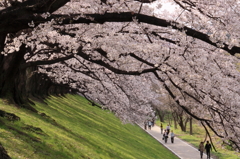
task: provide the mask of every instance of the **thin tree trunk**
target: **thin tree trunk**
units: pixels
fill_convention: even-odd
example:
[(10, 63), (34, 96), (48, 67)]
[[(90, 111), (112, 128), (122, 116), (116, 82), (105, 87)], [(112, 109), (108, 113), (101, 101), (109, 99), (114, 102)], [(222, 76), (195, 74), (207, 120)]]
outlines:
[(174, 128), (177, 129), (177, 118), (176, 120), (177, 116), (176, 118), (175, 113), (172, 113), (173, 118), (174, 122)]
[(160, 113), (162, 112), (158, 109), (156, 109), (157, 114), (160, 120), (160, 122), (164, 122), (164, 113)]
[(185, 131), (186, 133), (187, 129), (187, 124), (189, 120), (189, 118), (187, 117), (184, 123)]
[(179, 123), (178, 121), (180, 127), (183, 132), (187, 132), (186, 131), (184, 124), (183, 119), (180, 115), (179, 119)]
[(168, 113), (168, 122), (170, 126), (172, 125), (171, 114), (172, 113)]
[(190, 120), (189, 124), (190, 122), (190, 135), (194, 134), (193, 133), (193, 129), (192, 122), (193, 118), (191, 116), (189, 120)]
[(11, 159), (9, 155), (8, 156), (7, 152), (4, 147), (3, 147), (1, 143), (0, 144), (0, 158), (3, 159)]

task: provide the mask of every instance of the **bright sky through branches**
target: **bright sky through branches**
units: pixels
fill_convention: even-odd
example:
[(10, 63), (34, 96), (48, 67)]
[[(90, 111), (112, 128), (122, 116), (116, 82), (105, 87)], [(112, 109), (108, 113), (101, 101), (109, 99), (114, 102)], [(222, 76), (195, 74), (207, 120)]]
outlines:
[(150, 3), (150, 7), (154, 8), (154, 13), (158, 15), (159, 14), (164, 14), (162, 13), (167, 12), (171, 14), (175, 14), (173, 13), (176, 12), (178, 6), (167, 0), (160, 0), (156, 1), (151, 4)]

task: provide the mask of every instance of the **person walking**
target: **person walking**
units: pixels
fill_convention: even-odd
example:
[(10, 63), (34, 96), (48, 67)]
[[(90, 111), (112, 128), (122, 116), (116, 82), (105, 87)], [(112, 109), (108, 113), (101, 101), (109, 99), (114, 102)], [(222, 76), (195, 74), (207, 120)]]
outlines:
[(175, 135), (173, 132), (173, 130), (172, 130), (170, 135), (171, 137), (171, 143), (174, 143), (174, 139)]
[(148, 122), (146, 121), (144, 121), (144, 129), (147, 130), (147, 128)]
[(199, 150), (200, 151), (200, 155), (201, 159), (202, 159), (203, 155), (204, 147), (204, 142), (200, 142), (199, 147), (198, 151)]
[(152, 123), (150, 119), (148, 122), (148, 129), (151, 130)]
[(170, 128), (169, 123), (166, 128), (167, 132), (167, 136), (170, 132)]
[(165, 134), (166, 130), (164, 130), (162, 140), (165, 140), (165, 136), (166, 132)]
[(155, 123), (155, 119), (153, 117), (152, 122), (152, 127), (154, 127)]
[(211, 144), (210, 144), (208, 140), (205, 146), (206, 151), (207, 155), (207, 159), (210, 159), (210, 150), (212, 150)]
[(164, 135), (163, 133), (165, 143), (167, 143), (168, 135), (167, 131), (165, 129)]
[(163, 127), (162, 123), (160, 124), (161, 134), (163, 133)]

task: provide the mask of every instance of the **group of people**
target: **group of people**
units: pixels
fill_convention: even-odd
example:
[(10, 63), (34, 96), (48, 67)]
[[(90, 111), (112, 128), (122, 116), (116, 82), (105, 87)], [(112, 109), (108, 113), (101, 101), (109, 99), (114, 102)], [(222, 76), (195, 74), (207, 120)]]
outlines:
[(147, 120), (144, 122), (144, 126), (145, 130), (149, 129), (150, 131), (152, 126), (153, 127), (155, 123), (155, 120), (153, 119), (151, 120)]
[[(174, 139), (175, 135), (172, 130), (170, 130), (170, 125), (167, 125), (166, 129), (163, 129), (163, 126), (161, 122), (160, 126), (161, 134), (163, 134), (162, 140), (164, 140), (166, 144), (170, 133), (171, 142), (172, 143), (174, 143)], [(210, 152), (212, 149), (211, 145), (208, 140), (205, 145), (204, 147), (204, 142), (200, 142), (199, 146), (200, 156), (202, 159), (203, 155), (204, 150), (206, 150), (207, 158), (208, 159), (210, 159)], [(145, 121), (144, 126), (146, 130), (147, 128), (147, 126), (150, 131), (152, 126), (153, 128), (154, 124), (154, 120), (147, 120), (149, 121)], [(171, 132), (171, 133), (169, 132), (172, 131)]]
[(207, 158), (208, 159), (210, 159), (210, 152), (212, 149), (211, 145), (208, 140), (205, 145), (204, 147), (204, 142), (200, 142), (199, 147), (198, 151), (199, 150), (200, 151), (200, 155), (201, 159), (202, 159), (203, 155), (204, 148), (206, 150)]
[(174, 143), (174, 139), (175, 135), (173, 132), (173, 131), (172, 129), (171, 134), (170, 131), (170, 127), (168, 124), (165, 130), (164, 131), (163, 133), (163, 126), (161, 122), (160, 128), (161, 130), (161, 134), (163, 134), (163, 138), (162, 138), (165, 142), (166, 144), (168, 139), (169, 134), (170, 132), (171, 144), (172, 143)]
[[(170, 133), (171, 140), (171, 143), (174, 143), (174, 139), (175, 135), (172, 130), (171, 133), (170, 132), (170, 126), (168, 124), (165, 130), (164, 131), (163, 133), (163, 127), (162, 123), (160, 124), (161, 134), (163, 134), (163, 136), (162, 140), (166, 141), (164, 142), (167, 143), (167, 141), (169, 134)], [(205, 145), (204, 147), (204, 142), (200, 142), (199, 148), (198, 150), (200, 151), (200, 155), (201, 159), (202, 159), (204, 150), (206, 150), (207, 158), (208, 159), (210, 159), (210, 152), (212, 149), (211, 145), (208, 140)]]

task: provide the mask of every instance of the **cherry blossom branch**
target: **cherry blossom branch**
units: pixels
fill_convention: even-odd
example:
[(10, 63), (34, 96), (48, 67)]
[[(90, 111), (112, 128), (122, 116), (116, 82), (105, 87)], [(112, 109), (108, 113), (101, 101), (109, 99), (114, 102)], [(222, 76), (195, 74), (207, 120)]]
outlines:
[[(208, 35), (188, 27), (180, 24), (174, 21), (170, 21), (143, 14), (137, 14), (130, 12), (115, 13), (93, 14), (87, 14), (82, 18), (80, 14), (74, 15), (60, 15), (54, 14), (47, 18), (46, 19), (40, 16), (39, 15), (35, 16), (31, 13), (27, 12), (25, 16), (19, 17), (19, 12), (9, 13), (8, 14), (1, 10), (0, 15), (0, 22), (1, 20), (0, 29), (0, 34), (3, 33), (16, 32), (22, 29), (30, 27), (28, 25), (32, 20), (35, 25), (54, 19), (62, 24), (66, 24), (87, 23), (85, 24), (94, 23), (98, 23), (102, 24), (106, 22), (131, 22), (135, 19), (140, 23), (144, 23), (157, 26), (166, 27), (170, 27), (175, 30), (184, 31), (186, 35), (196, 38), (218, 48), (219, 48), (217, 42), (212, 42)], [(226, 51), (233, 55), (240, 52), (240, 47), (236, 46), (230, 48), (228, 44), (224, 43), (221, 48)], [(10, 24), (6, 20), (7, 16), (16, 17), (15, 19), (12, 19), (12, 23)], [(5, 13), (2, 16), (1, 13)], [(21, 25), (18, 24), (21, 22)]]
[(140, 71), (128, 71), (122, 70), (112, 66), (110, 64), (103, 62), (105, 61), (99, 60), (94, 60), (90, 58), (92, 57), (82, 52), (81, 51), (78, 55), (80, 56), (86, 60), (97, 64), (106, 68), (107, 68), (113, 72), (117, 74), (133, 75), (140, 75), (146, 73), (153, 72), (157, 69), (156, 67), (147, 69), (144, 69)]
[[(102, 24), (106, 22), (129, 22), (133, 21), (134, 17), (138, 22), (164, 27), (170, 27), (175, 30), (184, 31), (186, 35), (196, 38), (218, 48), (219, 48), (218, 44), (216, 42), (212, 42), (207, 34), (205, 34), (201, 32), (188, 27), (180, 24), (174, 21), (170, 21), (163, 19), (157, 18), (152, 16), (141, 14), (137, 14), (130, 12), (124, 12), (120, 13), (115, 13), (95, 14), (86, 14), (86, 17), (80, 17), (77, 19), (75, 21), (73, 17), (76, 17), (80, 15), (63, 16), (61, 15), (53, 15), (49, 18), (61, 19), (61, 23), (63, 24), (67, 24), (72, 23), (72, 24), (77, 23), (88, 23), (86, 24), (93, 23), (98, 23)], [(228, 52), (232, 55), (236, 55), (235, 54), (240, 52), (240, 47), (236, 46), (234, 46), (231, 48), (229, 48), (229, 45), (225, 43), (222, 44), (224, 45), (220, 48)]]
[(70, 59), (74, 57), (74, 54), (70, 55), (65, 57), (59, 58), (52, 60), (51, 60), (39, 61), (41, 60), (37, 61), (29, 62), (21, 65), (21, 69), (25, 69), (25, 68), (33, 66), (46, 65), (57, 63), (63, 61)]

